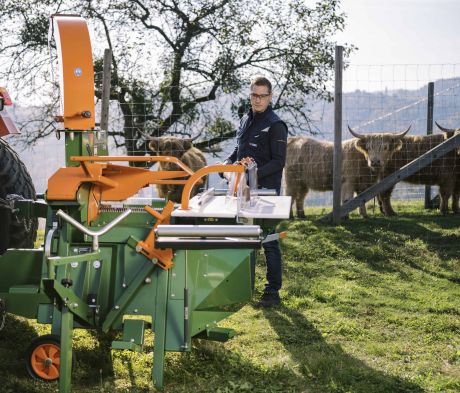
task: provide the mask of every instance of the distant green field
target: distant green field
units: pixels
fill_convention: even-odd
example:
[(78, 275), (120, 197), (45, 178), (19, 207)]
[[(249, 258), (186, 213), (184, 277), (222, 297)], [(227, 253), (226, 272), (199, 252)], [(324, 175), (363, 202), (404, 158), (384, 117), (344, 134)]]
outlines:
[[(299, 392), (312, 393), (343, 392), (382, 393), (405, 392), (460, 392), (460, 216), (441, 217), (436, 211), (424, 211), (421, 203), (395, 203), (395, 209), (401, 214), (394, 218), (384, 218), (378, 213), (366, 221), (354, 214), (340, 226), (327, 225), (315, 221), (323, 212), (321, 208), (306, 210), (308, 219), (304, 221), (285, 221), (280, 226), (290, 233), (283, 243), (284, 267), (283, 305), (268, 311), (262, 311), (248, 305), (221, 324), (236, 329), (239, 335), (224, 344), (195, 341), (193, 352), (186, 354), (167, 353), (166, 357), (164, 393), (185, 392)], [(154, 392), (151, 382), (153, 340), (150, 336), (143, 354), (108, 350), (112, 337), (99, 335), (93, 332), (78, 331), (74, 340), (77, 361), (73, 375), (73, 392)], [(0, 334), (0, 393), (57, 392), (57, 385), (31, 381), (26, 375), (22, 363), (22, 353), (32, 338), (44, 332), (44, 328), (29, 321), (8, 316), (5, 329)], [(257, 268), (257, 297), (264, 287), (264, 263), (260, 256)]]

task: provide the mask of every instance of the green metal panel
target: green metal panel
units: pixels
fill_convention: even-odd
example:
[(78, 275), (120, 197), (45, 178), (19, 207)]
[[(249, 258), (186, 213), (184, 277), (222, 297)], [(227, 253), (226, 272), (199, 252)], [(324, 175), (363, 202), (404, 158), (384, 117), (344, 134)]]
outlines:
[(50, 303), (51, 301), (46, 295), (39, 293), (41, 269), (43, 256), (43, 250), (39, 249), (35, 250), (22, 250), (12, 249), (6, 251), (0, 258), (0, 298), (4, 299), (6, 303), (7, 311), (14, 314), (29, 318), (36, 318), (39, 303)]
[(174, 254), (174, 265), (171, 269), (169, 289), (169, 298), (172, 300), (184, 299), (185, 273), (185, 258), (186, 252), (183, 250), (177, 250)]
[(126, 349), (135, 351), (139, 352), (142, 351), (144, 342), (145, 321), (138, 319), (125, 319), (123, 325), (123, 341), (112, 341), (112, 349)]
[(128, 342), (132, 342), (141, 346), (142, 346), (144, 342), (144, 338), (145, 322), (144, 320), (136, 319), (124, 319), (123, 336), (123, 341)]
[(236, 332), (232, 329), (217, 327), (209, 327), (198, 335), (195, 337), (197, 338), (209, 340), (214, 341), (225, 342), (231, 338), (235, 336)]
[[(107, 315), (103, 324), (102, 329), (106, 332), (113, 328), (113, 326), (119, 324), (123, 317), (123, 315), (137, 314), (138, 315), (147, 315), (148, 310), (140, 309), (137, 300), (143, 298), (142, 294), (138, 293), (147, 287), (147, 291), (155, 290), (155, 286), (153, 288), (146, 282), (146, 278), (151, 277), (152, 272), (156, 266), (152, 264), (145, 263), (133, 278), (129, 281), (121, 295), (115, 299), (115, 303), (110, 311)], [(149, 301), (153, 304), (155, 299), (154, 291)]]
[(51, 301), (45, 294), (41, 293), (37, 294), (37, 293), (32, 294), (22, 293), (15, 293), (11, 294), (7, 293), (0, 293), (0, 298), (4, 300), (6, 304), (7, 312), (27, 318), (31, 318), (36, 319), (38, 311), (38, 307), (40, 303), (51, 303)]
[[(147, 236), (150, 228), (143, 227), (137, 226), (132, 226), (130, 227), (120, 227), (108, 232), (107, 234), (103, 235), (99, 238), (101, 243), (107, 242), (116, 243), (122, 243), (126, 242), (129, 237), (132, 236), (140, 240), (144, 240)], [(154, 226), (152, 224), (150, 227)]]
[(47, 324), (51, 324), (53, 321), (53, 312), (54, 308), (53, 304), (39, 304), (38, 307), (37, 318), (37, 322), (40, 323)]
[(165, 350), (170, 351), (184, 351), (185, 349), (190, 350), (191, 346), (190, 336), (186, 338), (184, 336), (184, 303), (183, 299), (179, 300), (173, 300), (169, 299), (167, 307), (167, 322), (166, 337)]
[[(143, 209), (143, 205), (136, 208), (132, 206), (126, 205), (125, 208), (131, 207), (133, 211), (128, 217), (123, 220), (120, 224), (103, 236), (110, 238), (114, 233), (118, 232), (123, 231), (123, 228), (139, 228), (143, 230), (147, 234), (149, 229), (151, 228), (156, 221), (154, 217), (145, 211)], [(120, 211), (114, 211), (101, 212), (97, 218), (91, 223), (91, 226), (98, 227), (102, 227), (120, 215)], [(124, 240), (129, 236), (128, 234)]]
[(16, 200), (14, 206), (15, 208), (19, 209), (22, 217), (41, 217), (46, 218), (48, 213), (49, 207), (44, 201), (24, 200)]
[(21, 285), (23, 286), (18, 286), (10, 287), (9, 292), (9, 293), (14, 294), (27, 294), (31, 295), (38, 294), (39, 290), (39, 287), (35, 285)]
[(143, 348), (139, 345), (133, 342), (117, 341), (113, 341), (111, 345), (112, 349), (117, 350), (129, 350), (137, 352), (142, 352)]
[(0, 292), (9, 292), (10, 287), (28, 285), (32, 285), (39, 286), (43, 254), (43, 250), (39, 249), (31, 250), (26, 250), (10, 249), (0, 256)]
[(195, 335), (219, 321), (227, 317), (239, 309), (252, 298), (252, 292), (250, 250), (207, 250), (205, 251), (188, 251), (188, 278), (191, 296), (190, 303), (190, 332), (191, 336)]
[(92, 131), (65, 131), (65, 144), (66, 162), (66, 166), (77, 166), (80, 164), (77, 162), (70, 161), (70, 156), (84, 156), (95, 155), (94, 149), (95, 143), (98, 147), (98, 155), (107, 155), (107, 147), (105, 143), (100, 143), (96, 136), (96, 132)]
[[(55, 274), (50, 276), (55, 278), (55, 285), (48, 284), (48, 289), (54, 294), (59, 297), (69, 297), (70, 293), (64, 296), (61, 283), (63, 279), (71, 280), (72, 284), (69, 289), (74, 296), (73, 302), (79, 304), (79, 310), (84, 309), (86, 314), (88, 309), (87, 300), (89, 294), (96, 293), (104, 289), (101, 278), (104, 270), (110, 270), (111, 255), (112, 247), (101, 248), (98, 254), (92, 253), (88, 244), (68, 244), (61, 240), (59, 250), (62, 259), (56, 261), (60, 266), (55, 267)], [(98, 295), (101, 310), (108, 307), (106, 303), (107, 295), (103, 292)]]
[(93, 326), (93, 320), (91, 311), (89, 307), (82, 298), (77, 295), (71, 288), (67, 288), (65, 287), (55, 280), (49, 279), (44, 279), (44, 286), (47, 293), (50, 296), (61, 299), (66, 308), (70, 309), (70, 312), (74, 314), (81, 319), (81, 321), (89, 326)]
[[(241, 308), (241, 303), (249, 301), (252, 296), (252, 290), (250, 276), (250, 256), (248, 251), (244, 250), (224, 250), (226, 251), (223, 255), (215, 251), (211, 252), (207, 259), (207, 273), (201, 274), (197, 274), (194, 301), (193, 308), (197, 310), (236, 311)], [(209, 294), (205, 297), (202, 297), (202, 288), (206, 288), (210, 290)]]

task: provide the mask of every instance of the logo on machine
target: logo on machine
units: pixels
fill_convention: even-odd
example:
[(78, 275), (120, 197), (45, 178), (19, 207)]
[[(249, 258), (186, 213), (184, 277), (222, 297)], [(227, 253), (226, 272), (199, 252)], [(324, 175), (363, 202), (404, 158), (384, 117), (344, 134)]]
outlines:
[(80, 77), (82, 74), (82, 69), (78, 67), (74, 69), (74, 74), (76, 77)]

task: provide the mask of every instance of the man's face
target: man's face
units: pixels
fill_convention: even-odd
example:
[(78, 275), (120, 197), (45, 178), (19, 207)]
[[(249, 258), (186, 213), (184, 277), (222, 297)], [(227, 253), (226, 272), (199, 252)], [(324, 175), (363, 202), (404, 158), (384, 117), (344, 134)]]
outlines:
[(251, 106), (254, 113), (258, 112), (259, 113), (264, 112), (267, 108), (271, 101), (272, 93), (269, 93), (269, 90), (267, 86), (260, 86), (254, 85), (251, 90), (250, 97)]

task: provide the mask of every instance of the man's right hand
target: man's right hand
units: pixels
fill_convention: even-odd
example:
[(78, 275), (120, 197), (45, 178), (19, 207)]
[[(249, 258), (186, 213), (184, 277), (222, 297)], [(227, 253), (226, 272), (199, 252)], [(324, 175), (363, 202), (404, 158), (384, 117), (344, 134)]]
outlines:
[[(224, 165), (231, 164), (226, 160), (222, 162), (218, 162), (214, 165)], [(218, 172), (218, 174), (222, 179), (226, 179), (224, 173), (225, 172)]]

